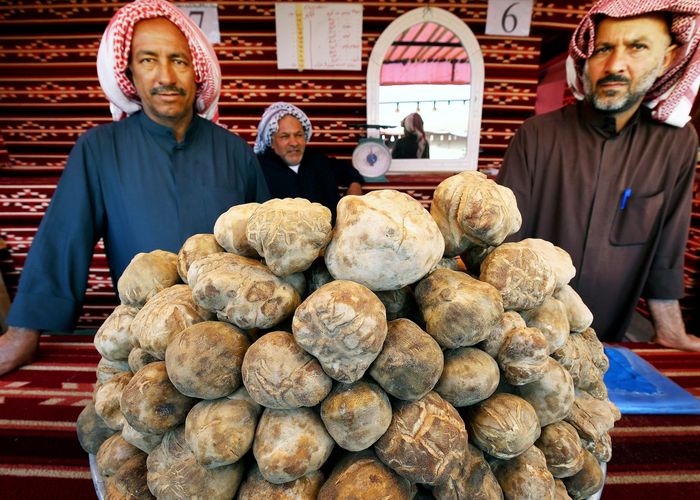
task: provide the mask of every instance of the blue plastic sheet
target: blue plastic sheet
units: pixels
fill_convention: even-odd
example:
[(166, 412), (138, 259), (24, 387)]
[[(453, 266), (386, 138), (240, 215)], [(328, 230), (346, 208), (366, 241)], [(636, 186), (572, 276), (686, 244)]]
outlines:
[(610, 361), (610, 367), (604, 377), (604, 381), (609, 393), (609, 399), (616, 404), (623, 414), (700, 414), (700, 400), (669, 379), (629, 349), (622, 347), (614, 347), (606, 345), (604, 349)]

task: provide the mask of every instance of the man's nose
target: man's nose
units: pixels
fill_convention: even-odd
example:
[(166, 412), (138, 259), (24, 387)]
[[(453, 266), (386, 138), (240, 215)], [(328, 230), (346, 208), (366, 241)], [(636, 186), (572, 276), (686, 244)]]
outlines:
[(607, 74), (617, 74), (622, 73), (626, 71), (627, 63), (627, 55), (623, 47), (615, 47), (611, 52), (606, 61), (605, 69)]
[(174, 70), (172, 66), (169, 62), (159, 63), (158, 70), (158, 80), (160, 85), (171, 85), (175, 80), (174, 74)]

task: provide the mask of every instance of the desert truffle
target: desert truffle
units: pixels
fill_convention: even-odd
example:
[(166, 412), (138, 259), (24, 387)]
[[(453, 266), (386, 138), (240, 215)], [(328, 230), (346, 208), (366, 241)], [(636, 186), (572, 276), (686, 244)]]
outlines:
[(465, 347), (466, 348), (450, 349), (446, 350), (444, 354), (445, 359), (443, 371), (434, 389), (438, 393), (445, 399), (456, 407), (470, 406), (491, 396), (499, 384), (500, 374), (497, 362), (486, 353), (478, 349)]
[(519, 229), (522, 221), (513, 192), (508, 188), (497, 184), (483, 173), (472, 171), (466, 171), (447, 178), (439, 184), (435, 190), (430, 212), (436, 221), (445, 240), (445, 255), (452, 256), (458, 255), (471, 245), (486, 246), (500, 245), (506, 237)]
[(503, 494), (497, 481), (481, 450), (469, 443), (459, 467), (455, 469), (447, 481), (433, 488), (433, 496), (438, 500), (461, 500), (465, 499), (476, 500), (503, 500)]
[(564, 304), (566, 310), (571, 332), (581, 332), (592, 325), (593, 317), (592, 313), (581, 298), (569, 284), (562, 287), (556, 289), (553, 296), (558, 300)]
[(296, 344), (293, 337), (290, 333), (278, 331), (266, 334), (257, 340), (248, 350), (243, 361), (242, 368), (243, 382), (251, 398), (263, 406), (278, 409), (290, 409), (300, 407), (311, 407), (320, 403), (328, 394), (332, 387), (332, 380), (323, 370), (319, 362)]
[(550, 357), (546, 359), (545, 369), (542, 377), (533, 382), (518, 386), (517, 393), (532, 405), (536, 412), (542, 427), (563, 419), (568, 416), (574, 403), (574, 385), (571, 375), (556, 361)]
[(330, 476), (319, 491), (318, 500), (332, 500), (357, 498), (396, 500), (409, 500), (414, 498), (414, 490), (409, 480), (398, 475), (377, 459), (371, 449), (347, 455), (335, 466)]
[(160, 361), (147, 365), (134, 375), (124, 389), (121, 396), (121, 410), (129, 424), (136, 430), (140, 432), (154, 434), (162, 434), (184, 422), (187, 413), (197, 401), (180, 393), (173, 385), (169, 379), (166, 370), (165, 362)]
[(421, 398), (433, 389), (443, 370), (443, 353), (438, 343), (417, 325), (408, 319), (398, 319), (393, 321), (389, 321), (387, 335), (381, 351), (369, 369), (369, 373), (382, 387), (389, 394), (399, 399), (406, 400), (416, 400)]
[(536, 412), (530, 403), (515, 395), (504, 393), (496, 393), (486, 400), (468, 408), (467, 413), (471, 439), (482, 450), (492, 456), (503, 459), (510, 459), (522, 453), (534, 443), (540, 434), (540, 427)]
[(543, 453), (547, 463), (547, 467), (555, 478), (562, 478), (571, 476), (577, 473), (584, 465), (584, 454), (580, 439), (575, 429), (571, 425), (563, 421), (551, 424), (542, 427), (541, 434), (535, 444)]
[(288, 410), (265, 409), (257, 427), (253, 448), (254, 455), (262, 475), (267, 481), (277, 484), (295, 480), (320, 468), (329, 457), (334, 446), (334, 441), (326, 430), (319, 416), (314, 410), (307, 408)]
[(332, 228), (331, 221), (331, 211), (319, 203), (314, 203), (302, 198), (287, 198), (283, 199), (272, 199), (264, 203), (253, 212), (247, 223), (246, 236), (249, 243), (265, 260), (266, 264), (275, 275), (284, 276), (306, 270), (322, 252), (331, 239)]
[(556, 283), (554, 272), (548, 262), (536, 252), (527, 246), (519, 243), (504, 243), (493, 250), (482, 262), (479, 279), (492, 285), (501, 293), (504, 308), (516, 310), (530, 309), (539, 305), (549, 296), (553, 293)]
[(474, 345), (487, 338), (488, 334), (501, 319), (504, 311), (502, 301), (498, 291), (491, 285), (473, 278), (465, 273), (443, 269), (438, 269), (420, 282), (415, 288), (415, 295), (426, 323), (426, 330), (443, 348), (454, 348)]
[(551, 267), (554, 274), (556, 283), (555, 287), (559, 288), (567, 285), (576, 274), (576, 270), (573, 264), (570, 256), (566, 251), (546, 240), (537, 238), (527, 238), (518, 243), (530, 248), (539, 254)]
[(121, 466), (132, 457), (137, 456), (145, 456), (145, 453), (125, 440), (118, 432), (106, 440), (100, 447), (95, 457), (98, 470), (102, 477), (108, 477), (114, 475)]
[(213, 234), (203, 234), (196, 234), (190, 237), (184, 242), (177, 255), (177, 270), (179, 275), (183, 282), (187, 283), (187, 275), (189, 267), (193, 262), (210, 254), (215, 253), (224, 252), (224, 249), (217, 242)]
[(123, 372), (113, 377), (99, 387), (95, 393), (95, 409), (97, 413), (103, 420), (108, 427), (114, 430), (121, 430), (124, 422), (124, 417), (120, 408), (120, 399), (132, 376), (131, 372)]
[(84, 451), (90, 454), (96, 454), (99, 448), (104, 441), (116, 432), (116, 431), (107, 426), (103, 419), (96, 413), (94, 402), (89, 402), (77, 417), (77, 433), (80, 444)]
[(361, 380), (350, 384), (338, 384), (323, 402), (321, 406), (321, 418), (326, 428), (338, 445), (349, 451), (359, 451), (367, 448), (376, 442), (384, 433), (390, 425), (392, 418), (392, 408), (387, 395), (380, 387), (375, 384)]
[(163, 360), (167, 346), (175, 335), (193, 324), (210, 319), (212, 315), (207, 311), (199, 307), (192, 299), (192, 291), (187, 285), (181, 284), (163, 290), (153, 297), (137, 314), (132, 321), (131, 328), (133, 335), (138, 339), (138, 343), (141, 348), (156, 358)]
[(147, 301), (161, 291), (174, 285), (180, 281), (177, 269), (177, 254), (161, 250), (155, 250), (148, 253), (139, 253), (134, 256), (123, 272), (117, 283), (119, 297), (122, 304), (138, 307), (142, 307)]
[(258, 419), (262, 410), (260, 406), (246, 398), (237, 398), (232, 399), (224, 398), (216, 400), (199, 402), (191, 409), (186, 418), (185, 425), (185, 437), (189, 447), (195, 456), (199, 464), (207, 468), (212, 468), (234, 463), (241, 459), (248, 451), (252, 445)]
[(233, 498), (243, 478), (244, 467), (241, 462), (211, 469), (204, 468), (197, 462), (194, 455), (187, 445), (183, 425), (166, 433), (161, 444), (147, 458), (148, 473), (147, 477), (149, 490), (158, 498), (179, 499), (183, 500), (197, 498), (223, 500)]
[(547, 297), (540, 306), (520, 312), (528, 327), (538, 328), (547, 340), (548, 346), (548, 353), (550, 354), (563, 346), (568, 339), (570, 328), (566, 308), (563, 303), (552, 297)]
[(537, 500), (554, 500), (555, 489), (554, 478), (547, 468), (544, 456), (536, 446), (531, 446), (521, 454), (508, 461), (495, 461), (493, 468), (496, 477), (502, 489), (505, 498), (510, 499)]
[(228, 252), (246, 257), (257, 257), (258, 255), (254, 248), (250, 244), (246, 235), (248, 221), (253, 212), (261, 205), (258, 203), (248, 203), (234, 206), (224, 213), (220, 215), (215, 223), (213, 231), (216, 241)]
[(434, 392), (429, 392), (426, 396), (415, 402), (402, 401), (397, 404), (391, 424), (385, 434), (375, 443), (374, 448), (379, 459), (399, 474), (413, 482), (437, 485), (447, 481), (455, 468), (459, 467), (466, 448), (467, 434), (464, 423), (454, 407)]
[(295, 341), (304, 349), (317, 358), (328, 375), (341, 382), (350, 383), (360, 379), (381, 350), (387, 333), (387, 325), (384, 305), (370, 290), (360, 284), (343, 280), (336, 280), (321, 287), (307, 298), (296, 310), (292, 324)]
[(207, 321), (192, 325), (174, 336), (166, 351), (165, 360), (168, 376), (179, 392), (187, 396), (202, 399), (215, 399), (233, 393), (241, 384), (241, 367), (244, 356), (250, 344), (246, 334), (234, 326), (223, 322)]
[(335, 279), (354, 281), (376, 291), (397, 289), (415, 282), (428, 273), (443, 256), (444, 241), (437, 224), (421, 204), (409, 195), (393, 190), (377, 190), (361, 196), (344, 196), (337, 205), (337, 219), (332, 239), (325, 252), (325, 261), (329, 271)]
[(320, 471), (314, 471), (296, 480), (280, 484), (271, 483), (263, 477), (257, 465), (253, 465), (249, 471), (239, 490), (237, 500), (259, 500), (263, 499), (276, 500), (316, 500), (320, 489), (324, 482), (324, 474)]
[(535, 381), (542, 377), (545, 371), (548, 355), (548, 344), (544, 336), (538, 329), (526, 327), (512, 330), (508, 333), (499, 350), (497, 359), (499, 365), (503, 371), (504, 377), (510, 384), (521, 385)]
[(188, 278), (194, 301), (202, 307), (216, 314), (218, 319), (229, 322), (243, 329), (260, 328), (269, 328), (279, 323), (292, 314), (300, 302), (300, 296), (294, 287), (272, 273), (268, 267), (258, 261), (227, 253), (222, 254), (213, 254), (198, 260), (190, 268)]
[(129, 336), (129, 331), (132, 321), (139, 309), (131, 306), (119, 305), (112, 312), (105, 320), (97, 331), (94, 337), (94, 344), (98, 352), (105, 358), (114, 361), (120, 361), (127, 360), (131, 350), (132, 346)]

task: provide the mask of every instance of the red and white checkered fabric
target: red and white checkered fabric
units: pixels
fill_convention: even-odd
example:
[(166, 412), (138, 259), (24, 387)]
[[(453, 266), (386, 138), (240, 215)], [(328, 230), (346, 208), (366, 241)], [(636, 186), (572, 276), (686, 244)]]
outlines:
[(182, 11), (166, 0), (136, 0), (119, 9), (112, 18), (103, 35), (98, 53), (97, 62), (98, 75), (101, 86), (109, 101), (113, 119), (117, 121), (141, 109), (141, 103), (134, 86), (125, 74), (129, 63), (131, 44), (135, 24), (141, 20), (163, 17), (175, 24), (182, 32), (188, 41), (190, 51), (192, 56), (196, 82), (198, 86), (195, 104), (197, 113), (204, 118), (214, 121), (218, 121), (218, 103), (221, 85), (221, 71), (214, 49), (200, 28)]
[(690, 112), (700, 84), (700, 0), (601, 0), (586, 14), (574, 32), (570, 44), (567, 62), (567, 79), (573, 93), (577, 99), (583, 99), (584, 95), (582, 78), (585, 61), (592, 55), (595, 44), (595, 17), (599, 15), (616, 18), (630, 17), (653, 12), (668, 12), (672, 14), (672, 23), (671, 30), (679, 47), (674, 60), (664, 74), (658, 78), (645, 97), (645, 105), (652, 109), (652, 115), (656, 120), (679, 127), (684, 126), (690, 119)]

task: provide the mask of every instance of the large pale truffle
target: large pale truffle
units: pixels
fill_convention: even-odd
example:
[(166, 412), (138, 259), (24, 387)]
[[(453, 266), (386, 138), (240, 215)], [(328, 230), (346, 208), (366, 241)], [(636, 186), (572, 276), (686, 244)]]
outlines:
[(287, 198), (283, 199), (273, 199), (264, 203), (249, 217), (246, 234), (249, 243), (265, 260), (266, 264), (275, 275), (284, 276), (306, 270), (323, 251), (331, 238), (332, 227), (330, 210), (319, 203), (314, 203), (302, 198)]
[(432, 492), (434, 497), (438, 500), (461, 500), (465, 499), (476, 500), (503, 500), (503, 494), (499, 484), (485, 459), (482, 451), (468, 442), (468, 448), (463, 457), (459, 468), (455, 469), (448, 480), (434, 488)]
[(487, 338), (490, 332), (501, 319), (504, 312), (500, 294), (493, 286), (473, 278), (465, 273), (443, 269), (438, 269), (420, 282), (415, 289), (415, 295), (426, 323), (427, 332), (434, 337), (443, 348), (454, 348), (474, 345)]
[(254, 455), (261, 473), (267, 481), (277, 484), (295, 480), (321, 468), (330, 455), (334, 446), (334, 441), (326, 430), (318, 414), (311, 408), (299, 408), (290, 410), (265, 409), (257, 427), (253, 448)]
[(125, 389), (132, 378), (131, 372), (122, 372), (107, 381), (96, 390), (94, 399), (96, 412), (103, 420), (108, 427), (114, 430), (121, 430), (124, 422), (124, 417), (120, 407), (120, 400)]
[(435, 190), (430, 212), (437, 223), (445, 240), (445, 255), (457, 256), (471, 245), (486, 247), (500, 245), (507, 236), (515, 232), (520, 228), (522, 219), (513, 193), (509, 188), (497, 184), (482, 173), (473, 171), (465, 171), (447, 178), (439, 184)]
[(573, 500), (578, 500), (588, 498), (597, 492), (603, 487), (605, 480), (605, 476), (598, 461), (590, 452), (584, 449), (584, 464), (580, 471), (569, 477), (564, 478), (563, 481), (569, 494)]
[(566, 308), (563, 303), (552, 297), (547, 297), (541, 305), (521, 312), (523, 318), (528, 326), (536, 328), (544, 335), (548, 343), (548, 350), (549, 354), (561, 348), (568, 340), (570, 328)]
[(416, 400), (421, 398), (433, 389), (443, 370), (444, 363), (442, 350), (437, 342), (417, 325), (408, 319), (397, 319), (388, 323), (388, 329), (383, 348), (371, 366), (369, 372), (373, 379), (377, 381), (387, 393), (399, 399), (406, 400)]
[(233, 498), (243, 478), (244, 467), (241, 462), (229, 465), (208, 469), (200, 465), (186, 443), (184, 425), (166, 433), (161, 444), (148, 456), (147, 461), (148, 472), (147, 477), (149, 490), (158, 498), (178, 499), (212, 499), (221, 500)]
[(90, 454), (96, 454), (103, 442), (117, 431), (108, 427), (102, 418), (96, 413), (94, 402), (89, 402), (80, 413), (77, 419), (76, 428), (79, 442), (84, 451)]
[(530, 446), (527, 450), (513, 459), (505, 461), (495, 461), (492, 467), (502, 489), (505, 498), (510, 499), (535, 500), (554, 500), (555, 490), (554, 478), (547, 468), (543, 453), (536, 446)]
[(227, 323), (212, 321), (206, 321), (192, 325), (174, 336), (166, 351), (165, 359), (168, 376), (180, 393), (188, 396), (201, 399), (215, 399), (233, 393), (241, 384), (241, 366), (246, 352), (250, 345), (247, 335), (236, 327)]
[(335, 280), (321, 287), (307, 298), (296, 310), (292, 324), (294, 338), (301, 347), (317, 358), (328, 375), (341, 382), (350, 383), (360, 379), (381, 351), (387, 332), (387, 325), (384, 305), (370, 290), (360, 284), (343, 280)]
[(518, 243), (530, 248), (536, 252), (549, 263), (555, 276), (556, 288), (562, 287), (569, 283), (576, 273), (571, 257), (566, 251), (546, 240), (535, 238), (527, 238)]
[(570, 414), (574, 401), (574, 385), (571, 375), (556, 361), (548, 356), (543, 375), (537, 380), (517, 387), (518, 394), (533, 406), (538, 416), (541, 427), (561, 420)]
[(264, 334), (248, 350), (242, 363), (242, 372), (243, 382), (252, 399), (266, 407), (280, 409), (290, 409), (304, 406), (309, 407), (317, 405), (328, 395), (332, 387), (332, 380), (323, 370), (318, 361), (297, 345), (290, 333), (279, 331)]
[(94, 337), (94, 342), (96, 350), (105, 358), (114, 361), (122, 360), (127, 360), (132, 348), (129, 336), (129, 329), (134, 317), (138, 313), (139, 309), (131, 306), (119, 305), (113, 311), (105, 320), (96, 333)]
[(123, 272), (117, 283), (120, 300), (122, 304), (141, 307), (152, 297), (162, 290), (172, 286), (179, 282), (180, 278), (177, 269), (177, 254), (161, 250), (155, 250), (148, 253), (139, 253), (134, 256)]
[(145, 456), (145, 453), (136, 447), (124, 440), (121, 434), (117, 433), (108, 438), (100, 447), (95, 458), (96, 458), (97, 469), (102, 477), (108, 477), (114, 475), (120, 467), (122, 465), (131, 458), (135, 456)]
[(324, 424), (329, 433), (342, 448), (352, 451), (358, 451), (368, 448), (381, 437), (390, 425), (392, 418), (392, 408), (387, 395), (380, 387), (375, 384), (361, 380), (350, 384), (338, 384), (321, 405), (321, 417)]
[(216, 313), (218, 319), (229, 322), (243, 329), (260, 328), (269, 328), (281, 322), (291, 314), (301, 301), (299, 294), (293, 286), (275, 275), (264, 264), (254, 260), (232, 254), (213, 254), (197, 261), (192, 265), (188, 274), (188, 281), (192, 288), (192, 296), (196, 303), (208, 310)]
[(455, 407), (470, 406), (491, 396), (499, 384), (500, 374), (497, 362), (486, 353), (478, 349), (465, 347), (466, 348), (450, 349), (446, 350), (444, 354), (445, 359), (443, 371), (434, 389), (438, 393)]
[(500, 321), (490, 331), (486, 339), (479, 343), (477, 347), (483, 350), (494, 358), (497, 358), (501, 346), (510, 332), (517, 328), (524, 328), (527, 326), (524, 320), (520, 314), (514, 311), (505, 311)]
[(140, 454), (132, 457), (123, 463), (113, 476), (109, 477), (105, 483), (105, 493), (104, 498), (109, 498), (110, 500), (155, 499), (148, 489), (147, 478), (147, 454)]
[(361, 499), (406, 500), (414, 499), (414, 488), (408, 480), (398, 475), (376, 458), (372, 450), (366, 450), (350, 454), (344, 457), (334, 468), (330, 476), (320, 489), (317, 500)]
[(361, 196), (344, 196), (337, 206), (337, 219), (333, 237), (325, 252), (325, 262), (333, 278), (354, 281), (376, 291), (397, 289), (415, 282), (428, 273), (443, 256), (444, 240), (436, 223), (419, 202), (407, 194), (392, 190), (377, 190)]
[(477, 446), (486, 453), (497, 458), (510, 459), (523, 452), (533, 444), (540, 435), (540, 427), (537, 415), (531, 404), (517, 396), (505, 393), (496, 393), (489, 398), (467, 409), (470, 437)]
[(187, 284), (187, 275), (190, 265), (195, 261), (212, 253), (224, 252), (224, 250), (217, 242), (213, 234), (196, 234), (190, 237), (184, 242), (177, 255), (177, 270), (180, 277)]
[(493, 250), (482, 262), (479, 279), (492, 285), (501, 293), (504, 308), (516, 310), (530, 309), (539, 306), (545, 299), (553, 293), (556, 283), (556, 278), (549, 263), (535, 251), (529, 247), (520, 243), (504, 243)]
[(121, 394), (120, 407), (123, 414), (130, 425), (139, 432), (154, 434), (162, 434), (184, 422), (187, 414), (196, 401), (178, 392), (169, 379), (166, 371), (165, 362), (160, 361), (148, 364), (133, 376)]
[(581, 332), (588, 328), (592, 324), (593, 318), (592, 312), (585, 304), (581, 298), (569, 284), (555, 290), (553, 297), (564, 304), (566, 310), (571, 332)]
[(259, 500), (263, 499), (276, 500), (316, 500), (320, 489), (324, 483), (324, 474), (320, 471), (314, 471), (296, 480), (280, 484), (275, 484), (268, 481), (263, 477), (257, 465), (253, 465), (250, 469), (238, 492), (237, 500)]
[(543, 334), (536, 328), (525, 327), (511, 330), (507, 335), (501, 346), (497, 357), (498, 363), (503, 372), (504, 377), (510, 384), (521, 385), (533, 382), (543, 376), (548, 358), (548, 344)]
[(547, 463), (547, 467), (555, 478), (562, 478), (571, 476), (580, 471), (584, 464), (584, 456), (583, 449), (580, 438), (574, 427), (564, 421), (560, 421), (543, 427), (540, 436), (535, 444), (543, 453)]
[(437, 485), (447, 481), (455, 469), (459, 467), (467, 445), (467, 433), (464, 423), (456, 409), (435, 392), (430, 392), (420, 400), (412, 402), (401, 401), (397, 404), (391, 424), (385, 434), (375, 443), (374, 448), (379, 459), (400, 475), (414, 482)]
[(121, 433), (123, 438), (128, 442), (146, 453), (150, 453), (152, 451), (159, 445), (162, 440), (163, 434), (156, 434), (146, 433), (138, 431), (129, 425), (128, 421), (125, 420)]
[(241, 459), (252, 446), (256, 427), (262, 408), (254, 402), (245, 397), (237, 397), (233, 396), (209, 401), (201, 401), (194, 406), (187, 415), (185, 423), (185, 437), (189, 447), (195, 456), (199, 464), (207, 468), (213, 468), (234, 463)]
[(193, 324), (210, 319), (212, 314), (200, 307), (193, 301), (191, 290), (187, 285), (175, 285), (160, 292), (149, 301), (135, 316), (130, 327), (134, 336), (138, 341), (139, 346), (145, 351), (158, 359), (163, 360), (165, 356), (166, 348), (174, 336)]
[(215, 223), (213, 231), (216, 241), (228, 252), (247, 257), (257, 257), (258, 255), (255, 249), (249, 243), (246, 235), (248, 220), (253, 213), (260, 205), (260, 203), (249, 203), (234, 206), (219, 216)]

